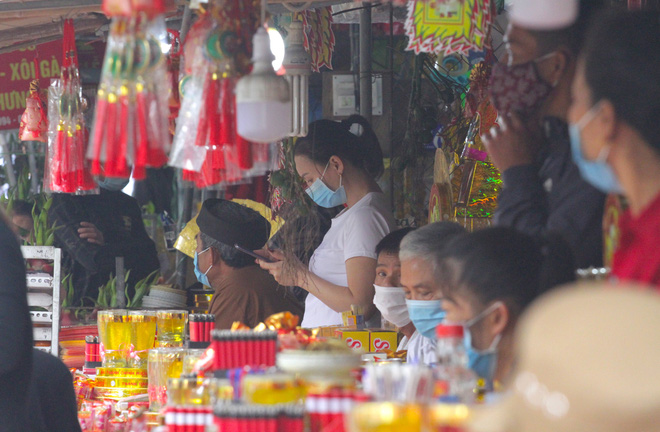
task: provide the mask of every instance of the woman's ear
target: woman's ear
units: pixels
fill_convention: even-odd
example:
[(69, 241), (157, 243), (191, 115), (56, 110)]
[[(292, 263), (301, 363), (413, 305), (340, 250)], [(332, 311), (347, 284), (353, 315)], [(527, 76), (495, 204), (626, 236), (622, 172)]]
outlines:
[(329, 162), (331, 166), (335, 168), (339, 175), (343, 175), (344, 169), (345, 167), (342, 160), (338, 157), (338, 156), (335, 155), (331, 156), (331, 157)]

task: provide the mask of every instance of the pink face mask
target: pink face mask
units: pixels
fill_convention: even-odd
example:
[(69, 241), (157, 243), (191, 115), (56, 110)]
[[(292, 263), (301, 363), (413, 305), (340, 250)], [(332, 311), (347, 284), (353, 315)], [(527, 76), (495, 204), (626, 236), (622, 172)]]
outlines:
[(556, 54), (551, 53), (531, 61), (517, 65), (507, 65), (502, 62), (496, 63), (493, 67), (489, 85), (490, 99), (500, 116), (509, 114), (514, 112), (526, 116), (534, 113), (548, 96), (554, 87), (543, 80), (539, 75), (536, 67), (536, 63)]

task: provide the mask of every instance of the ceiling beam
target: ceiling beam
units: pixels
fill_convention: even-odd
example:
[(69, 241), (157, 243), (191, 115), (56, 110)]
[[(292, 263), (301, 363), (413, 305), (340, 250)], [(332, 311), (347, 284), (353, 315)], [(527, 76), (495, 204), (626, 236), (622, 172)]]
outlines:
[[(62, 37), (62, 22), (52, 22), (45, 24), (23, 27), (0, 31), (0, 53), (5, 52), (10, 52), (37, 43), (58, 39)], [(85, 17), (74, 19), (74, 26), (77, 33), (93, 32), (109, 22), (109, 20), (102, 15), (90, 15)]]

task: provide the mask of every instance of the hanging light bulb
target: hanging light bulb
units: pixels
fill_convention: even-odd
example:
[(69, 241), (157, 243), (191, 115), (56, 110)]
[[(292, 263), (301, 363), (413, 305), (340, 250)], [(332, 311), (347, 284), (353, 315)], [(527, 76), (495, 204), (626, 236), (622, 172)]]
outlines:
[(252, 72), (238, 81), (236, 88), (237, 118), (237, 132), (246, 140), (257, 142), (274, 142), (288, 135), (291, 122), (291, 101), (289, 84), (285, 78), (276, 75), (272, 63), (274, 56), (270, 48), (270, 40), (265, 27), (259, 27), (253, 39), (253, 68)]
[(303, 29), (303, 25), (301, 21), (296, 20), (291, 22), (287, 39), (287, 46), (284, 57), (283, 66), (286, 72), (285, 73), (290, 85), (290, 97), (292, 101), (291, 114), (291, 128), (289, 132), (289, 136), (306, 136), (307, 132), (309, 105), (309, 75), (311, 75), (311, 57), (308, 52), (304, 49), (303, 42), (304, 38)]

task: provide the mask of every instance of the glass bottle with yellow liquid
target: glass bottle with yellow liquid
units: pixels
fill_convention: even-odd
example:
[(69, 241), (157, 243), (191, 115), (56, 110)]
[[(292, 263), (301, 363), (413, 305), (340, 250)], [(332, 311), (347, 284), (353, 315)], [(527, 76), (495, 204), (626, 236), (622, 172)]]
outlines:
[(133, 352), (130, 359), (130, 366), (136, 368), (146, 368), (148, 359), (148, 350), (154, 347), (155, 343), (156, 330), (157, 326), (157, 319), (155, 311), (139, 310), (129, 312), (129, 319), (131, 326), (131, 341)]
[(184, 310), (159, 310), (157, 314), (158, 340), (158, 347), (182, 347), (184, 343), (186, 325), (188, 317), (188, 312)]
[(127, 367), (127, 360), (131, 342), (131, 324), (129, 320), (129, 315), (127, 310), (118, 309), (116, 310), (109, 310), (99, 311), (97, 316), (99, 336), (105, 352), (105, 357), (103, 363), (103, 367)]

